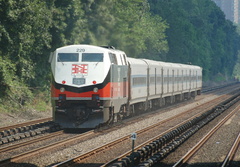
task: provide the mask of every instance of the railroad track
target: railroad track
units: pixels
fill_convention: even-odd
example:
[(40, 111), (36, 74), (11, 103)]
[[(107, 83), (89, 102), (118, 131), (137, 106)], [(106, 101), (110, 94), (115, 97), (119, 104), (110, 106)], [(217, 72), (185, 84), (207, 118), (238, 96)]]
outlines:
[(0, 132), (10, 130), (8, 129), (13, 129), (23, 127), (34, 125), (41, 123), (52, 121), (52, 117), (50, 117), (48, 118), (39, 119), (35, 120), (26, 122), (18, 124), (8, 126), (4, 127), (0, 127)]
[[(95, 154), (102, 153), (100, 152), (105, 151), (112, 147), (113, 147), (118, 144), (119, 144), (124, 141), (129, 140), (130, 136), (129, 135), (125, 135), (127, 136), (122, 137), (103, 145), (88, 152), (80, 155), (72, 159), (53, 165), (53, 167), (70, 166), (74, 164), (76, 163), (74, 162), (81, 162)], [(164, 123), (173, 119), (175, 119), (172, 117), (170, 118), (165, 120), (161, 122), (140, 130), (135, 133), (139, 135), (140, 135), (154, 128), (158, 128), (160, 126)], [(162, 133), (158, 136), (155, 137), (140, 145), (134, 148), (135, 151), (151, 141), (154, 140), (160, 136), (171, 131), (172, 130), (177, 127), (178, 126), (176, 126)], [(122, 157), (126, 156), (127, 155), (133, 151), (131, 150), (121, 156), (113, 160), (111, 160), (111, 163), (116, 161)], [(182, 123), (178, 124), (179, 126), (184, 124), (185, 123), (190, 120), (190, 119)], [(185, 113), (180, 113), (179, 116), (184, 114)], [(105, 166), (107, 165), (103, 165), (101, 166)]]
[(231, 163), (233, 163), (235, 154), (237, 153), (237, 149), (239, 148), (240, 142), (240, 132), (239, 134), (235, 140), (229, 152), (224, 160), (222, 166), (220, 167), (225, 167), (230, 166)]
[[(96, 154), (99, 154), (106, 151), (112, 147), (115, 147), (116, 145), (128, 140), (129, 140), (129, 135), (125, 135), (127, 136), (122, 137), (111, 142), (103, 145), (95, 149), (91, 150), (88, 152), (69, 160), (62, 162), (58, 164), (54, 165), (54, 167), (59, 166), (70, 166), (76, 163), (76, 162), (79, 163), (84, 164), (85, 161), (90, 157), (91, 157)], [(167, 135), (172, 137), (178, 133), (176, 131), (172, 132), (170, 131), (172, 131), (178, 127), (182, 127), (177, 130), (181, 131), (180, 129), (188, 128), (186, 124), (192, 119), (196, 117), (198, 117), (202, 114), (201, 112), (196, 115), (183, 122), (159, 135), (138, 146), (134, 149), (135, 151), (139, 149), (148, 143), (150, 143), (157, 139), (161, 136), (164, 136), (164, 134), (168, 134)], [(181, 116), (187, 113), (188, 113), (192, 112), (188, 110), (180, 114), (176, 115), (175, 116), (148, 127), (143, 129), (136, 132), (139, 136), (140, 135), (154, 128), (158, 129), (164, 122), (168, 122)], [(132, 150), (130, 150), (119, 157), (118, 157), (103, 165), (101, 166), (107, 166), (123, 158), (124, 156), (129, 155), (131, 154)], [(214, 105), (213, 101), (218, 101), (223, 98), (222, 96), (212, 101), (208, 102), (209, 106), (210, 104)], [(204, 107), (202, 106), (206, 107), (207, 105), (205, 104), (201, 106)]]
[[(199, 116), (206, 111), (203, 111), (211, 106), (212, 106), (212, 107), (217, 105), (218, 104), (219, 104), (220, 99), (227, 98), (227, 96), (222, 96), (220, 97), (219, 97), (213, 100), (203, 104), (199, 106), (197, 106), (201, 108), (201, 112), (200, 110), (199, 113), (194, 115), (190, 118), (189, 118), (183, 122), (173, 127), (157, 136), (153, 138), (152, 138), (149, 140), (136, 147), (135, 147), (134, 151), (136, 151), (143, 147), (144, 146), (150, 143), (167, 133), (168, 133), (174, 129), (175, 129), (183, 124), (184, 124), (190, 120), (196, 117), (200, 117)], [(102, 165), (101, 166), (101, 167), (105, 167), (109, 166), (114, 163), (118, 161), (119, 161), (125, 157), (130, 155), (132, 152), (132, 150), (130, 150), (125, 153), (117, 157)], [(188, 110), (186, 113), (184, 111), (183, 115), (184, 114), (188, 113)], [(172, 120), (170, 119), (165, 122)], [(210, 105), (211, 104), (213, 105)]]
[[(15, 156), (6, 160), (5, 159), (5, 163), (18, 162), (24, 159), (27, 159), (29, 156), (29, 155), (26, 154), (28, 154), (27, 152), (24, 156), (24, 154), (17, 156)], [(37, 153), (33, 153), (36, 152), (41, 152), (50, 150), (56, 148), (58, 144), (57, 145), (56, 143), (52, 144), (56, 146), (49, 146), (51, 147), (47, 146), (48, 147), (50, 148), (46, 150), (43, 150), (46, 148), (40, 148), (38, 151), (37, 149), (32, 151), (33, 152), (29, 154), (33, 154), (31, 155), (30, 155), (31, 157), (34, 154), (39, 154)], [(218, 100), (225, 98), (229, 97), (227, 96), (229, 95), (224, 95), (220, 97), (219, 96)], [(213, 101), (209, 102), (211, 101), (207, 102), (210, 104), (214, 102)], [(76, 138), (77, 137), (73, 137), (74, 139), (71, 141), (76, 140)], [(64, 143), (62, 143), (60, 144), (59, 142), (59, 145), (64, 145)], [(207, 106), (206, 104), (202, 105), (206, 107)], [(127, 141), (129, 138), (129, 136), (127, 136)], [(103, 146), (104, 149), (104, 147), (106, 148), (108, 147)], [(167, 120), (170, 121), (171, 121), (171, 119)], [(168, 133), (168, 131), (164, 132), (167, 133)], [(90, 156), (86, 156), (86, 158), (88, 157)], [(101, 151), (99, 152), (98, 150), (99, 154)], [(136, 132), (139, 133), (141, 132)], [(215, 103), (217, 103), (216, 101)], [(99, 150), (101, 150), (100, 148)]]
[(238, 83), (240, 82), (234, 82), (232, 83), (231, 83), (224, 85), (210, 87), (206, 87), (202, 88), (202, 92), (201, 90), (202, 93), (207, 93), (218, 90), (231, 86), (240, 84)]
[(62, 130), (60, 131), (56, 131), (58, 132), (51, 133), (47, 135), (36, 138), (29, 141), (27, 141), (19, 143), (14, 144), (9, 146), (1, 147), (0, 148), (0, 153), (2, 153), (16, 149), (22, 147), (27, 146), (34, 143), (45, 140), (50, 139), (50, 138), (59, 136), (63, 134), (65, 132)]
[[(206, 143), (209, 139), (213, 135), (231, 118), (238, 112), (240, 111), (240, 105), (239, 105), (233, 110), (224, 118), (210, 131), (198, 142), (195, 146), (180, 159), (177, 163), (172, 166), (175, 167), (180, 167), (186, 164), (195, 153), (201, 149), (204, 144), (206, 144)], [(222, 167), (226, 167), (229, 161), (231, 161), (233, 156), (236, 151), (239, 144), (239, 140), (240, 135), (239, 134), (229, 153), (224, 161), (222, 165)]]
[[(178, 147), (186, 140), (196, 132), (202, 127), (209, 122), (215, 117), (225, 110), (225, 109), (216, 108), (216, 110), (210, 114), (209, 115), (209, 116), (200, 121), (191, 125), (194, 125), (189, 129), (188, 129), (178, 136), (170, 137), (172, 138), (168, 140), (171, 141), (167, 144), (163, 143), (159, 148), (159, 143), (162, 143), (162, 137), (159, 139), (160, 141), (155, 140), (154, 142), (150, 143), (141, 150), (138, 150), (135, 154), (133, 153), (130, 155), (117, 162), (118, 163), (111, 164), (108, 166), (120, 166), (118, 167), (125, 166), (130, 166), (134, 164), (136, 166), (151, 166), (161, 160), (165, 158), (170, 152)], [(230, 103), (224, 105), (230, 106), (231, 105), (240, 99), (238, 96), (235, 100), (231, 99)], [(143, 154), (144, 150), (148, 150), (148, 152)], [(149, 149), (149, 145), (153, 145), (150, 147)]]
[(203, 113), (198, 113), (200, 114), (195, 115), (190, 118), (189, 118), (183, 122), (179, 124), (178, 124), (175, 126), (152, 138), (141, 144), (134, 148), (134, 150), (130, 150), (123, 154), (117, 157), (102, 165), (101, 166), (101, 167), (105, 167), (110, 166), (115, 163), (121, 160), (125, 157), (131, 155), (132, 151), (136, 151), (149, 144), (149, 143), (153, 143), (156, 139), (157, 140), (166, 134), (171, 133), (171, 132), (179, 127), (183, 126), (185, 124), (196, 117), (201, 115)]
[[(9, 126), (3, 127), (0, 128), (0, 145), (1, 145), (12, 142), (22, 139), (35, 136), (43, 133), (51, 131), (52, 132), (58, 130), (60, 130), (60, 127), (55, 124), (56, 125), (52, 125), (50, 124), (54, 124), (51, 117), (47, 118), (39, 119), (22, 123)], [(212, 91), (216, 89), (209, 89), (211, 90), (206, 90), (208, 91)], [(48, 126), (49, 124), (49, 128)], [(41, 127), (42, 125), (42, 129)]]
[[(84, 137), (91, 135), (94, 133), (94, 130), (90, 130), (92, 131), (85, 132), (85, 133), (74, 136), (72, 138), (68, 138), (64, 140), (59, 141), (45, 146), (32, 150), (18, 155), (14, 156), (10, 158), (5, 159), (1, 161), (0, 162), (0, 166), (4, 166), (11, 165), (11, 163), (19, 163), (17, 162), (21, 161), (25, 159), (28, 159), (36, 155), (46, 152), (50, 150), (53, 150), (62, 146), (68, 145), (69, 144), (74, 141), (79, 140)], [(60, 131), (59, 133), (61, 133)], [(7, 147), (6, 149), (8, 149)]]
[(10, 126), (0, 128), (4, 131), (0, 131), (0, 145), (4, 145), (4, 144), (12, 142), (31, 137), (42, 134), (42, 133), (58, 131), (62, 128), (57, 124), (52, 121), (52, 118), (43, 118), (45, 119), (40, 119), (27, 122)]

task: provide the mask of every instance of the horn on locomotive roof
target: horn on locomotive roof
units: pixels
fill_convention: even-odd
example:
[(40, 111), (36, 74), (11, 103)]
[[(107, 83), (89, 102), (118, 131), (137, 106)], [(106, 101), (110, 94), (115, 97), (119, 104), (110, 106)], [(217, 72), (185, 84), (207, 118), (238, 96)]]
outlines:
[(100, 47), (111, 49), (115, 49), (115, 47), (113, 46), (102, 46)]

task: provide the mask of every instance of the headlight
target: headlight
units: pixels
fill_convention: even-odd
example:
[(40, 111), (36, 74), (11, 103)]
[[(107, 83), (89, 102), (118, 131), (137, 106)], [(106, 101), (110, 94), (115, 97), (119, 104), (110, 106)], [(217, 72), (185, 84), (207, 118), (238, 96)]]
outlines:
[(64, 86), (63, 88), (62, 86), (60, 89), (60, 92), (64, 92), (65, 90)]
[(96, 86), (93, 90), (93, 92), (96, 92), (94, 93), (98, 92), (98, 88)]

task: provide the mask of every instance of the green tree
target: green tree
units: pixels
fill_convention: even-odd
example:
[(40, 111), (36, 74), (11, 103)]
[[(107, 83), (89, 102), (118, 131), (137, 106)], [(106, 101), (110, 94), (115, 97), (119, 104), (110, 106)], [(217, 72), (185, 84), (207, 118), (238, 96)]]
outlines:
[(84, 9), (88, 27), (87, 37), (84, 42), (86, 43), (98, 45), (110, 45), (114, 46), (119, 49), (124, 50), (131, 57), (141, 57), (145, 56), (150, 58), (153, 54), (157, 55), (161, 52), (163, 53), (167, 52), (168, 48), (165, 33), (167, 26), (165, 22), (158, 16), (154, 16), (150, 15), (149, 10), (149, 3), (145, 0), (137, 0), (133, 1), (129, 0), (121, 0), (117, 1), (111, 0), (84, 0)]
[(9, 99), (21, 105), (26, 100), (31, 96), (31, 92), (28, 87), (34, 82), (38, 76), (37, 72), (42, 69), (37, 69), (38, 61), (45, 58), (42, 58), (43, 50), (50, 47), (51, 35), (49, 32), (49, 29), (51, 25), (51, 10), (49, 10), (51, 7), (51, 1), (47, 1), (35, 0), (34, 1), (28, 0), (17, 0), (19, 1), (11, 0), (0, 0), (0, 24), (0, 38), (1, 52), (0, 50), (1, 61), (0, 76), (2, 79), (0, 83), (1, 90), (1, 94), (5, 95)]
[(72, 44), (79, 44), (85, 40), (87, 33), (88, 30), (86, 29), (87, 25), (87, 22), (84, 17), (85, 13), (84, 14), (83, 6), (81, 1), (74, 0), (70, 1), (62, 0), (54, 0), (54, 7), (56, 7), (52, 10), (52, 23), (50, 31), (50, 33), (52, 36), (51, 49), (52, 51), (59, 47)]
[(120, 43), (125, 47), (123, 47), (130, 56), (135, 57), (143, 57), (153, 59), (159, 59), (159, 54), (165, 54), (168, 50), (168, 46), (166, 38), (165, 32), (168, 26), (167, 26), (166, 22), (164, 22), (160, 16), (152, 16), (149, 11), (150, 9), (149, 3), (146, 1), (140, 1), (139, 0), (137, 4), (135, 1), (126, 0), (124, 1), (118, 1), (117, 5), (119, 10), (117, 10), (116, 14), (119, 18), (115, 28), (117, 30), (116, 34), (112, 34), (116, 42), (118, 40), (115, 38), (121, 36), (120, 40), (125, 39)]
[(233, 75), (236, 79), (240, 80), (240, 50), (238, 53), (238, 58), (235, 66), (233, 71)]
[(168, 23), (170, 28), (166, 30), (169, 47), (169, 51), (166, 57), (162, 57), (164, 61), (168, 61), (182, 63), (189, 63), (198, 65), (204, 68), (203, 69), (204, 79), (209, 79), (214, 76), (220, 74), (231, 77), (236, 58), (237, 52), (239, 48), (239, 35), (236, 34), (236, 28), (230, 21), (226, 20), (224, 14), (214, 2), (207, 0), (170, 0), (157, 0), (159, 1), (149, 0), (152, 14), (161, 16)]

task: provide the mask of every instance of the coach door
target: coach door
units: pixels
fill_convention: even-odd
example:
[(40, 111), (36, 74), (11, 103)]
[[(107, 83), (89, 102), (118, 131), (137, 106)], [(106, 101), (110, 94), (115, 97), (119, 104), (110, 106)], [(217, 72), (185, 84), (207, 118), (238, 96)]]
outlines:
[(155, 83), (155, 96), (157, 93), (157, 68), (155, 68), (155, 78), (154, 83), (155, 81), (154, 85)]
[(179, 69), (177, 69), (176, 84), (177, 82), (177, 91), (181, 90), (179, 88), (180, 81), (179, 78), (180, 80), (179, 73)]
[(111, 91), (111, 98), (112, 98), (116, 95), (116, 91), (114, 89), (114, 85), (113, 85), (116, 81), (117, 83), (118, 78), (118, 74), (117, 70), (118, 72), (117, 63), (117, 59), (115, 54), (111, 53), (109, 53), (109, 57), (111, 62), (111, 66), (110, 68), (111, 72), (110, 75)]
[(190, 71), (189, 78), (189, 85), (190, 83), (189, 88), (191, 91), (192, 87), (192, 74), (191, 76), (192, 72), (190, 69), (189, 73)]
[(126, 97), (127, 95), (127, 79), (125, 78), (123, 78), (123, 97)]
[(122, 85), (123, 87), (122, 89), (123, 93), (123, 97), (127, 97), (128, 93), (128, 82), (127, 84), (128, 80), (127, 78), (128, 76), (128, 67), (129, 69), (126, 59), (126, 55), (124, 54), (120, 54), (121, 62), (122, 62), (121, 77), (123, 78), (122, 83), (123, 81)]
[(167, 71), (167, 93), (169, 93), (169, 68)]
[(173, 68), (172, 73), (171, 79), (172, 87), (172, 91), (170, 92), (175, 92), (175, 70)]
[(196, 83), (195, 88), (197, 88), (198, 80), (198, 74), (196, 69), (196, 74), (195, 79)]

